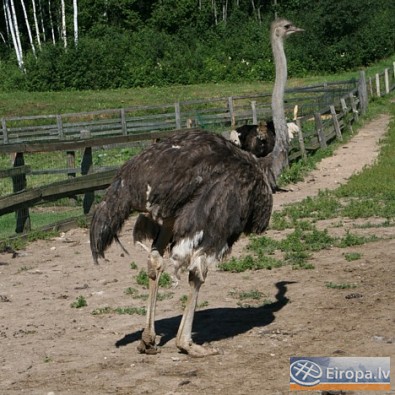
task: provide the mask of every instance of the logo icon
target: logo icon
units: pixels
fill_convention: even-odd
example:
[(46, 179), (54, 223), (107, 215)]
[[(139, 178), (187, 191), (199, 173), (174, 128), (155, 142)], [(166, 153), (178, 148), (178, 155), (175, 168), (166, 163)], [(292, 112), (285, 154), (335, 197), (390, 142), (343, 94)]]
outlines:
[(323, 374), (321, 367), (317, 364), (311, 361), (300, 359), (302, 360), (297, 360), (290, 365), (290, 374), (293, 381), (298, 384), (304, 386), (308, 386), (308, 387), (317, 385), (320, 381)]

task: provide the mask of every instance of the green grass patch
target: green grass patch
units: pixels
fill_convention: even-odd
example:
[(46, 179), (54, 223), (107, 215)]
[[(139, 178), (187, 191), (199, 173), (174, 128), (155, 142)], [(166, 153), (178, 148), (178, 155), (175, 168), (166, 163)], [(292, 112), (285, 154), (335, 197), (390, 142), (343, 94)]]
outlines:
[[(136, 277), (135, 275), (135, 277), (137, 284), (143, 286), (144, 288), (148, 288), (149, 286), (149, 280), (148, 273), (143, 269), (142, 268)], [(170, 288), (172, 283), (171, 277), (168, 273), (164, 272), (161, 276), (159, 280), (159, 287), (166, 288)]]
[(114, 308), (107, 306), (105, 307), (98, 308), (94, 310), (93, 310), (91, 314), (94, 315), (115, 314), (125, 315), (123, 314), (131, 315), (146, 315), (146, 309), (143, 307), (118, 307)]
[(80, 296), (76, 298), (76, 299), (72, 304), (71, 302), (71, 307), (74, 308), (80, 308), (85, 307), (87, 306), (87, 302), (84, 296)]
[(346, 260), (350, 262), (353, 261), (361, 259), (362, 255), (361, 253), (355, 252), (351, 252), (349, 253), (345, 253), (343, 254)]
[(336, 289), (349, 289), (356, 288), (357, 286), (356, 284), (348, 283), (340, 283), (326, 282), (325, 285), (327, 288)]

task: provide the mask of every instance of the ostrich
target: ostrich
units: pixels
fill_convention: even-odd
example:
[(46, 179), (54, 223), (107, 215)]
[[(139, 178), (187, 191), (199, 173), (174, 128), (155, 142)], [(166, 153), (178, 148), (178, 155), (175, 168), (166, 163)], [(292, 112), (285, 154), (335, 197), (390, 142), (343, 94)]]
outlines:
[[(276, 130), (276, 144), (272, 153), (260, 160), (219, 135), (199, 130), (181, 132), (155, 144), (125, 163), (118, 172), (100, 204), (95, 209), (90, 228), (90, 245), (94, 262), (98, 264), (98, 257), (104, 258), (104, 253), (114, 240), (119, 243), (118, 234), (124, 222), (133, 211), (140, 212), (133, 231), (134, 241), (143, 243), (146, 239), (152, 240), (148, 258), (149, 293), (146, 322), (138, 348), (141, 353), (154, 354), (158, 352), (155, 329), (155, 310), (159, 278), (164, 269), (164, 252), (168, 252), (176, 278), (180, 269), (187, 269), (189, 273), (190, 292), (176, 338), (177, 348), (191, 356), (201, 357), (218, 353), (216, 349), (195, 344), (192, 339), (192, 325), (199, 291), (206, 278), (209, 266), (215, 264), (225, 256), (242, 233), (261, 233), (267, 228), (272, 210), (272, 189), (275, 177), (284, 166), (283, 161), (287, 159), (283, 151), (287, 152), (286, 126), (283, 109), (276, 111), (273, 107)], [(292, 33), (302, 31), (287, 20), (276, 20), (271, 27), (272, 42), (277, 71), (273, 104), (282, 103), (286, 74), (286, 66), (282, 40)]]
[(274, 125), (272, 121), (264, 123), (262, 122), (257, 125), (243, 125), (230, 132), (230, 141), (231, 141), (242, 149), (252, 153), (259, 158), (265, 157), (267, 155), (273, 150), (275, 143), (275, 136)]
[[(257, 125), (242, 125), (231, 131), (229, 138), (231, 141), (242, 149), (252, 153), (259, 158), (265, 157), (267, 155), (273, 150), (275, 143), (275, 133), (273, 121), (269, 121), (265, 123), (261, 122)], [(299, 132), (299, 127), (293, 122), (287, 122), (287, 128), (288, 138), (290, 142)]]

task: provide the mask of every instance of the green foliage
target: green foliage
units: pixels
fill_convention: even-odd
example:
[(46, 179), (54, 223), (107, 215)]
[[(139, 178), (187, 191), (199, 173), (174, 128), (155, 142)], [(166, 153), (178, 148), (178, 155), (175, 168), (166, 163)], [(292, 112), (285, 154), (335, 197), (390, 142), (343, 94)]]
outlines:
[(123, 315), (123, 314), (132, 315), (136, 314), (139, 315), (146, 315), (146, 309), (143, 307), (118, 307), (114, 308), (107, 306), (105, 307), (98, 308), (94, 310), (93, 310), (91, 314), (93, 315), (114, 314), (112, 313)]
[[(148, 288), (149, 284), (149, 280), (148, 273), (143, 269), (142, 268), (136, 277), (136, 283), (146, 288)], [(159, 287), (166, 288), (170, 288), (172, 283), (170, 275), (168, 273), (164, 272), (161, 276), (159, 280)]]
[(345, 253), (344, 256), (346, 260), (350, 262), (351, 261), (357, 260), (361, 259), (362, 255), (361, 253), (355, 252), (351, 252), (349, 253)]
[(85, 307), (87, 306), (87, 302), (84, 296), (80, 296), (76, 298), (76, 302), (75, 300), (72, 304), (71, 302), (71, 307), (76, 308), (80, 308)]
[(344, 283), (340, 283), (326, 282), (325, 284), (327, 288), (336, 289), (347, 289), (356, 288), (357, 286), (356, 284)]
[[(216, 12), (210, 2), (197, 2), (193, 0), (172, 0), (148, 2), (120, 0), (97, 1), (87, 0), (79, 4), (79, 42), (77, 48), (69, 43), (67, 50), (58, 42), (56, 46), (47, 41), (37, 53), (37, 59), (32, 55), (25, 32), (21, 31), (24, 48), (26, 75), (19, 71), (12, 46), (1, 44), (0, 90), (7, 91), (19, 89), (33, 91), (73, 90), (159, 86), (226, 81), (252, 81), (273, 79), (274, 71), (269, 40), (269, 26), (274, 13), (274, 6), (269, 2), (259, 4), (259, 11), (248, 2), (229, 2), (224, 16), (217, 1)], [(352, 0), (344, 2), (293, 0), (276, 5), (279, 15), (285, 15), (299, 25), (307, 29), (302, 37), (291, 37), (292, 45), (287, 46), (289, 76), (304, 76), (307, 72), (337, 72), (367, 65), (394, 53), (393, 2), (385, 0)], [(67, 3), (66, 14), (72, 15), (72, 5)], [(48, 15), (43, 13), (44, 25), (49, 26)]]

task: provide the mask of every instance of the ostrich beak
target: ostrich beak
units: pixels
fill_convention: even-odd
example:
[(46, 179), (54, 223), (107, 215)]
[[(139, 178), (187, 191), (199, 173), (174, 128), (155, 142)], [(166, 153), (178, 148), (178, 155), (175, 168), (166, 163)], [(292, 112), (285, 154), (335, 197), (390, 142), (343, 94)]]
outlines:
[(301, 28), (299, 28), (295, 26), (291, 26), (288, 30), (287, 33), (290, 34), (300, 32), (304, 32), (305, 30)]

